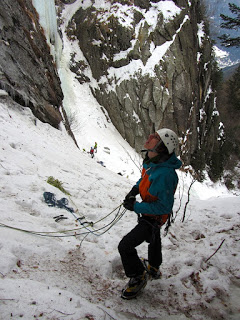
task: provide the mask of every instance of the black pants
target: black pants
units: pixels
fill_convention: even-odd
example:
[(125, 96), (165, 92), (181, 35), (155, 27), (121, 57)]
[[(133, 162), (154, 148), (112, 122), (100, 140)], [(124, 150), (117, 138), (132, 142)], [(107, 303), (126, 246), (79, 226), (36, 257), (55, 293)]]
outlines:
[(161, 240), (160, 235), (160, 229), (156, 221), (147, 217), (140, 217), (137, 224), (135, 228), (130, 231), (120, 242), (118, 248), (122, 261), (123, 266), (127, 277), (135, 277), (142, 274), (144, 270), (143, 264), (142, 263), (138, 256), (137, 251), (135, 248), (145, 241), (149, 243), (148, 248), (148, 260), (150, 265), (158, 269), (162, 262)]

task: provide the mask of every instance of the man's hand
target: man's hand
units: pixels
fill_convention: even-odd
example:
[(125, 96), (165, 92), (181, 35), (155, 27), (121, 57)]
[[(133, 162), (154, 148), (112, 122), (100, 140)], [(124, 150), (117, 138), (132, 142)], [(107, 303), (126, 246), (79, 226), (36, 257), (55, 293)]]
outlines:
[(133, 197), (135, 198), (137, 194), (138, 195), (139, 194), (139, 190), (138, 188), (134, 186), (131, 190), (126, 196), (124, 200), (124, 202), (129, 200), (129, 199)]
[(129, 198), (128, 196), (128, 200), (126, 197), (123, 203), (124, 208), (128, 209), (126, 210), (134, 211), (134, 205), (136, 201), (136, 200), (135, 196), (130, 196)]

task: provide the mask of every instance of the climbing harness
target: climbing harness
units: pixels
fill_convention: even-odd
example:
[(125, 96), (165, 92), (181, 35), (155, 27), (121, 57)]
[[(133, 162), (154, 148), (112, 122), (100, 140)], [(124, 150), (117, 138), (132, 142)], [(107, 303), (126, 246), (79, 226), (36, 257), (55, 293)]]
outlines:
[[(84, 216), (78, 217), (75, 214), (75, 213), (74, 209), (67, 206), (69, 202), (68, 199), (64, 198), (60, 199), (61, 200), (56, 200), (56, 195), (50, 192), (44, 192), (44, 194), (43, 194), (45, 202), (47, 203), (49, 207), (56, 207), (60, 208), (65, 209), (71, 213), (74, 217), (76, 221), (77, 221), (82, 225), (86, 224), (89, 225), (93, 225), (93, 222), (83, 221), (82, 220), (86, 218)], [(57, 223), (56, 219), (58, 219), (58, 221), (63, 219), (67, 219), (67, 217), (62, 216), (64, 215), (60, 215), (56, 217), (54, 217), (54, 218)], [(77, 209), (76, 211), (78, 211)]]
[(55, 195), (52, 193), (48, 192), (44, 192), (43, 197), (44, 195), (45, 202), (49, 205), (47, 206), (54, 207), (63, 208), (69, 211), (70, 212), (74, 212), (74, 209), (67, 206), (68, 204), (68, 199), (64, 198), (59, 199), (61, 200), (56, 200)]

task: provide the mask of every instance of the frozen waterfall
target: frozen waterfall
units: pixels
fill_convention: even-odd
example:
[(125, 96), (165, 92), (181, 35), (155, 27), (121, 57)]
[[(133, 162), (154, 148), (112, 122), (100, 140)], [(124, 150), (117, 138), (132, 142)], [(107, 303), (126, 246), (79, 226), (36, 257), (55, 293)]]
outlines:
[(57, 18), (55, 5), (55, 1), (53, 0), (32, 0), (32, 2), (39, 15), (39, 21), (45, 32), (45, 34), (46, 38), (51, 50), (51, 53), (58, 67), (60, 62), (62, 50), (62, 42), (60, 36), (58, 32), (57, 23)]

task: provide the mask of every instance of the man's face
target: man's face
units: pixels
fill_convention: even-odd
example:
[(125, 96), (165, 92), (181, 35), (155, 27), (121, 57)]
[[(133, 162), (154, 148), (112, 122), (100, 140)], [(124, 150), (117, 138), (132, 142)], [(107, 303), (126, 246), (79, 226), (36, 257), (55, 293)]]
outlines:
[(145, 142), (144, 147), (144, 148), (152, 150), (150, 149), (152, 149), (160, 142), (158, 141), (162, 141), (161, 140), (158, 134), (156, 133), (152, 134), (150, 134), (147, 141)]

